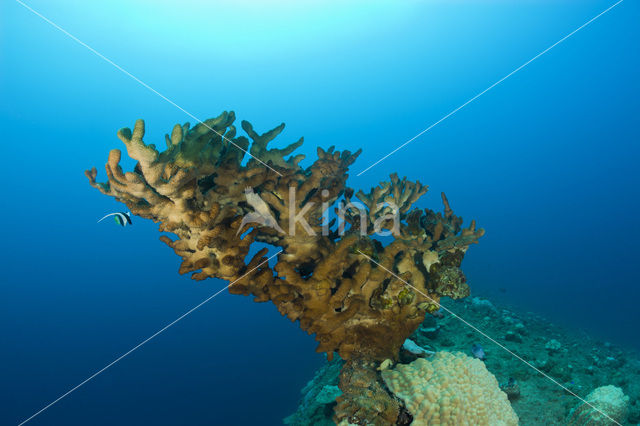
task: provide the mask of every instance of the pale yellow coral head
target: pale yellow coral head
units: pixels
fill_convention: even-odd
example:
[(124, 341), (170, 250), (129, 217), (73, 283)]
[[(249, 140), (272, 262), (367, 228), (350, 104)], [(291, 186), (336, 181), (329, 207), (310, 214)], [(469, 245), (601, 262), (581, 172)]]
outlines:
[(439, 257), (437, 252), (433, 251), (427, 251), (423, 253), (423, 259), (422, 257), (423, 264), (427, 271), (429, 271), (430, 267), (434, 264), (439, 263)]

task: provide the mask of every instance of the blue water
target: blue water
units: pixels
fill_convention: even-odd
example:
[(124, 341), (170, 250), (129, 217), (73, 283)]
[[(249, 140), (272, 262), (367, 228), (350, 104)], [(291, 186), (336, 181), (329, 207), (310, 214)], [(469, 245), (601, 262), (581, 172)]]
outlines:
[[(395, 171), (432, 187), (419, 206), (439, 207), (439, 191), (446, 191), (455, 212), (487, 229), (480, 244), (470, 249), (463, 265), (474, 293), (490, 297), (626, 346), (640, 348), (638, 329), (639, 181), (640, 49), (640, 4), (627, 0), (362, 176), (356, 174), (611, 5), (608, 1), (450, 2), (278, 2), (268, 5), (258, 1), (218, 2), (92, 2), (32, 0), (30, 6), (197, 117), (207, 118), (230, 108), (261, 132), (286, 121), (283, 145), (304, 135), (308, 166), (318, 146), (365, 150), (351, 170), (350, 187), (367, 189)], [(2, 164), (2, 275), (0, 290), (0, 424), (18, 424), (225, 285), (218, 279), (196, 283), (178, 274), (179, 258), (159, 240), (155, 224), (135, 218), (132, 228), (94, 222), (104, 214), (124, 207), (90, 187), (82, 171), (96, 165), (101, 182), (108, 150), (122, 147), (114, 132), (142, 117), (147, 123), (146, 141), (160, 145), (174, 123), (194, 120), (14, 1), (0, 3)], [(300, 389), (321, 361), (312, 338), (278, 314), (272, 304), (254, 304), (250, 299), (224, 293), (32, 420), (33, 425), (191, 424), (275, 424), (295, 409)]]

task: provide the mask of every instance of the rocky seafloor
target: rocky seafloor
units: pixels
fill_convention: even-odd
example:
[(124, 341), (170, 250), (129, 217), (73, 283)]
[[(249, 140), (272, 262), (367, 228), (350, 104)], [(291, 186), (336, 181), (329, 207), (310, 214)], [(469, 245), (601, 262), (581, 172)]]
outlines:
[[(571, 410), (581, 404), (576, 397), (552, 381), (550, 377), (577, 395), (584, 397), (598, 387), (612, 385), (620, 388), (629, 399), (627, 414), (620, 424), (631, 425), (640, 424), (640, 354), (597, 339), (585, 333), (561, 328), (532, 313), (518, 313), (494, 304), (486, 299), (475, 297), (460, 301), (443, 301), (442, 317), (427, 316), (420, 328), (409, 338), (421, 347), (430, 351), (459, 351), (472, 356), (472, 345), (480, 345), (485, 353), (484, 361), (487, 368), (497, 379), (506, 393), (522, 425), (567, 425)], [(301, 392), (302, 396), (297, 411), (284, 420), (286, 425), (333, 425), (332, 417), (335, 397), (340, 394), (337, 384), (342, 361), (338, 357), (322, 366)], [(446, 311), (457, 314), (508, 349), (501, 348)], [(412, 355), (405, 351), (401, 353), (400, 362), (410, 362)], [(521, 360), (508, 351), (520, 356)]]

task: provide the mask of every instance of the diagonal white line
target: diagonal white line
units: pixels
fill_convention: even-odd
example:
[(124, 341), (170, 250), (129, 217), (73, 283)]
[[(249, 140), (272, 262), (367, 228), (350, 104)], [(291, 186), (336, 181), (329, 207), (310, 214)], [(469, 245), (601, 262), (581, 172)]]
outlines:
[(132, 348), (101, 369), (96, 372), (80, 383), (48, 404), (28, 418), (22, 421), (18, 426), (23, 425), (31, 420), (75, 391), (79, 388), (99, 375), (153, 339), (189, 315), (239, 281), (282, 252), (282, 248), (280, 250), (237, 279), (226, 286), (186, 312), (179, 317), (162, 328)]
[(471, 103), (525, 67), (543, 55), (599, 18), (624, 1), (625, 0), (620, 0), (615, 3), (579, 27), (556, 42), (514, 70), (491, 85), (487, 88), (470, 99), (444, 116), (440, 119), (422, 131), (399, 146), (357, 174), (356, 176), (360, 176), (404, 147), (427, 132)]
[(141, 80), (122, 67), (64, 29), (26, 4), (20, 0), (15, 1), (34, 14), (39, 17), (52, 26), (108, 63), (134, 80), (138, 83), (164, 100), (218, 135), (232, 145), (244, 152), (263, 165), (280, 176), (282, 176), (282, 174), (238, 145), (234, 142), (205, 123), (200, 119), (177, 104), (158, 91)]
[(444, 306), (437, 302), (432, 298), (379, 263), (359, 250), (357, 250), (360, 254), (403, 283), (422, 295), (460, 321), (494, 343), (525, 364), (551, 381), (573, 396), (600, 413), (616, 424), (621, 426), (621, 424), (602, 411), (560, 383), (547, 374), (540, 370), (524, 359), (467, 321)]

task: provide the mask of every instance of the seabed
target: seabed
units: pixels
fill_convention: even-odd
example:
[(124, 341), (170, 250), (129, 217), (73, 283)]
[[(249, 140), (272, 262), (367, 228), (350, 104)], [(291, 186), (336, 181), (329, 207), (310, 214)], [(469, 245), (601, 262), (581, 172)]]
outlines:
[[(625, 349), (593, 337), (585, 332), (559, 327), (541, 316), (528, 312), (517, 312), (483, 298), (474, 297), (461, 300), (442, 299), (442, 305), (482, 331), (582, 398), (598, 387), (612, 385), (620, 388), (629, 399), (627, 415), (623, 425), (635, 425), (640, 423), (640, 355), (637, 351)], [(428, 315), (420, 328), (409, 338), (423, 348), (432, 351), (462, 352), (470, 356), (473, 344), (480, 344), (486, 353), (485, 366), (496, 378), (505, 392), (509, 394), (510, 403), (518, 416), (520, 425), (568, 425), (571, 410), (582, 404), (578, 399), (538, 372), (449, 314), (444, 311), (442, 319)], [(302, 396), (297, 411), (285, 419), (286, 425), (333, 425), (332, 416), (335, 396), (339, 394), (337, 386), (342, 360), (335, 359), (322, 366), (301, 392)], [(404, 351), (399, 362), (406, 363), (416, 358)], [(510, 378), (515, 380), (515, 389), (508, 386)], [(616, 424), (608, 421), (596, 424)]]

